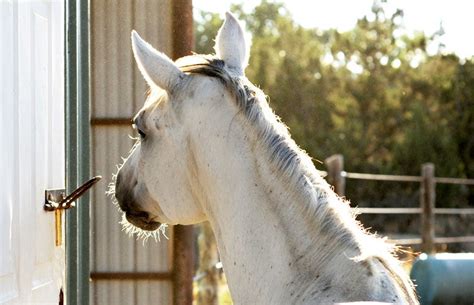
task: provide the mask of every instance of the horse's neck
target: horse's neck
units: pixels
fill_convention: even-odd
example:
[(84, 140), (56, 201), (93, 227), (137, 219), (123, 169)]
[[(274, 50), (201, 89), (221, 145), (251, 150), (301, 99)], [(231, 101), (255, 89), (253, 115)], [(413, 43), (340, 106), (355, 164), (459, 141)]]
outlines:
[[(289, 279), (293, 273), (291, 264), (294, 259), (291, 249), (292, 240), (288, 232), (287, 222), (273, 209), (274, 202), (263, 182), (254, 175), (245, 175), (244, 171), (240, 172), (233, 172), (234, 178), (228, 177), (227, 189), (219, 187), (221, 194), (213, 204), (218, 207), (209, 213), (209, 219), (215, 232), (221, 257), (231, 290), (236, 304), (260, 304), (270, 301), (266, 304), (272, 304), (271, 299), (284, 291), (276, 291), (289, 283)], [(275, 189), (271, 193), (280, 191)], [(261, 302), (257, 301), (261, 298)]]
[[(201, 205), (215, 233), (220, 253), (235, 304), (326, 304), (337, 301), (363, 300), (387, 301), (397, 303), (409, 295), (414, 298), (405, 278), (400, 271), (386, 249), (360, 229), (350, 214), (348, 207), (343, 205), (326, 183), (318, 178), (311, 168), (298, 170), (300, 179), (291, 179), (271, 161), (270, 153), (257, 135), (256, 126), (242, 118), (242, 110), (230, 109), (229, 104), (219, 99), (209, 98), (206, 103), (195, 103), (189, 112), (195, 119), (185, 120), (189, 124), (189, 177), (196, 201)], [(283, 153), (283, 158), (289, 157)]]
[[(236, 301), (243, 304), (258, 303), (271, 304), (272, 299), (279, 303), (285, 297), (294, 297), (308, 287), (296, 287), (302, 276), (310, 276), (316, 279), (325, 272), (325, 264), (341, 255), (357, 256), (356, 249), (345, 246), (343, 242), (351, 242), (348, 240), (336, 241), (323, 238), (319, 241), (309, 237), (317, 235), (319, 231), (324, 229), (323, 224), (317, 223), (318, 219), (305, 215), (311, 210), (307, 205), (315, 203), (294, 194), (292, 189), (271, 164), (267, 155), (259, 145), (248, 145), (253, 141), (241, 132), (241, 128), (234, 126), (227, 135), (220, 135), (213, 139), (212, 150), (219, 154), (207, 154), (215, 160), (203, 159), (200, 163), (200, 172), (205, 174), (200, 180), (207, 196), (202, 201), (208, 217), (215, 232), (219, 249), (231, 290)], [(219, 170), (211, 170), (214, 165)], [(286, 289), (295, 289), (292, 293)]]

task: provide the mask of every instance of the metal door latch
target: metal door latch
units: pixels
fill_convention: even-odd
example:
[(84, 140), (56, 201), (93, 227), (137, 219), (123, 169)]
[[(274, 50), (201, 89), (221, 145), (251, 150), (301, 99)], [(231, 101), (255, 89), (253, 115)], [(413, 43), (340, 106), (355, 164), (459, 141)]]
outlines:
[(75, 201), (81, 196), (102, 178), (101, 176), (97, 176), (92, 178), (80, 186), (70, 194), (71, 195), (66, 196), (65, 189), (59, 189), (45, 190), (45, 201), (43, 207), (45, 211), (53, 211), (59, 209), (68, 209), (75, 206)]
[(69, 195), (67, 197), (66, 194), (65, 189), (55, 189), (45, 190), (45, 199), (43, 207), (44, 211), (55, 211), (56, 235), (56, 246), (60, 246), (62, 242), (62, 210), (65, 210), (75, 206), (75, 201), (80, 197), (102, 178), (101, 176), (97, 176), (92, 178), (80, 186)]

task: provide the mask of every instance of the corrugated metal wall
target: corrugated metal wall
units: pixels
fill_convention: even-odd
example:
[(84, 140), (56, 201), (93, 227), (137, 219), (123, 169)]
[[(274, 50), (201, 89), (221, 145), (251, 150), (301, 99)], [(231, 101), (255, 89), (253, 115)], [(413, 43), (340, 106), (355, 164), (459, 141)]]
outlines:
[[(135, 28), (148, 42), (171, 56), (172, 51), (171, 12), (171, 0), (143, 0), (135, 1), (91, 0), (91, 63), (92, 173), (103, 175), (106, 181), (94, 190), (91, 211), (91, 276), (93, 280), (91, 287), (91, 304), (103, 305), (110, 304), (172, 304), (172, 287), (170, 275), (172, 256), (172, 238), (158, 242), (150, 240), (144, 245), (142, 241), (126, 236), (119, 225), (120, 215), (105, 194), (106, 186), (110, 181), (121, 156), (126, 156), (133, 143), (128, 137), (132, 132), (130, 125), (130, 119), (143, 104), (146, 85), (134, 63), (130, 42), (130, 31)], [(121, 279), (114, 279), (119, 272)], [(173, 235), (169, 230), (167, 235)]]

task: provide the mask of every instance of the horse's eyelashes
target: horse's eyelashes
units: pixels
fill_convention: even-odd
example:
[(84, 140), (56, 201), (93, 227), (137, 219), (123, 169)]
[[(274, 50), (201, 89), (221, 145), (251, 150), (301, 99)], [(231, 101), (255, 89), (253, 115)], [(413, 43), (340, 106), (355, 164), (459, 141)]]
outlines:
[(132, 125), (133, 127), (137, 132), (142, 140), (144, 139), (146, 135), (144, 131), (141, 129), (140, 128), (137, 124), (133, 123), (135, 124)]
[(143, 130), (143, 126), (140, 119), (141, 119), (143, 115), (143, 111), (141, 114), (136, 117), (133, 121), (132, 127), (136, 130), (142, 140), (145, 138), (146, 134)]

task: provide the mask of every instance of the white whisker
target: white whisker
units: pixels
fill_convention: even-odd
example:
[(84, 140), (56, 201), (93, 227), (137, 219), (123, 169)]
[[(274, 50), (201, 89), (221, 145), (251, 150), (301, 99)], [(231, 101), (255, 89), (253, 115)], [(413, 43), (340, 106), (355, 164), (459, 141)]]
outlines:
[(129, 222), (126, 218), (125, 213), (123, 213), (120, 223), (122, 226), (122, 230), (130, 237), (134, 236), (137, 240), (141, 239), (144, 245), (148, 240), (151, 237), (156, 241), (160, 242), (161, 240), (160, 235), (163, 235), (167, 239), (169, 239), (165, 232), (168, 225), (166, 224), (161, 224), (159, 228), (153, 231), (149, 231), (143, 230), (135, 226)]

